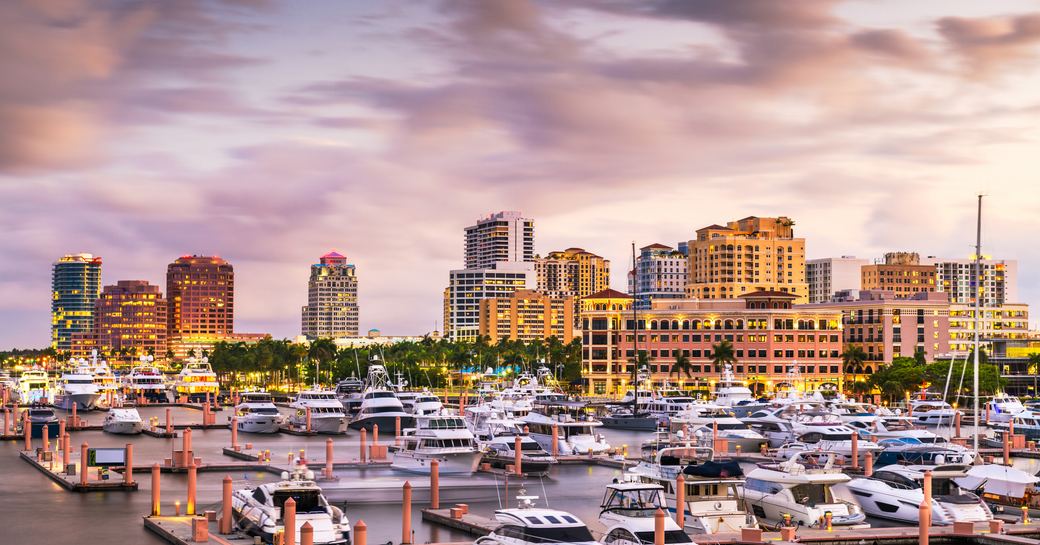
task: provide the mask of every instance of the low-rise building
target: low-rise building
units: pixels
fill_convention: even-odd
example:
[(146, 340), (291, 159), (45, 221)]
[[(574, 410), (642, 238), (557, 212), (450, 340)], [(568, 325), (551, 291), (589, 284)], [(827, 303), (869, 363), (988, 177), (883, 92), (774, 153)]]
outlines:
[(488, 337), (490, 343), (496, 343), (502, 339), (530, 341), (555, 337), (566, 344), (574, 338), (574, 319), (575, 297), (554, 297), (532, 290), (516, 290), (507, 296), (484, 299), (480, 301), (479, 335)]
[[(986, 342), (998, 340), (1025, 340), (1030, 338), (1028, 305), (1023, 303), (1017, 304), (1006, 304), (999, 306), (983, 306), (980, 310), (981, 317), (979, 331), (980, 340)], [(969, 304), (953, 303), (950, 307), (950, 350), (953, 355), (960, 356), (968, 354), (973, 347), (975, 323), (975, 307)]]

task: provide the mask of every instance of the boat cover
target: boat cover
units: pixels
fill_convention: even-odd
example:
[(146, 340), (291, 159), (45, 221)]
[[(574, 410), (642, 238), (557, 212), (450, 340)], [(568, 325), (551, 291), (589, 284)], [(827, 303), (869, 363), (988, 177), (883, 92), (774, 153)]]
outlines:
[(981, 486), (984, 493), (1015, 498), (1021, 498), (1025, 496), (1026, 489), (1037, 483), (1040, 479), (1030, 474), (1014, 468), (995, 464), (972, 466), (964, 477), (958, 477), (953, 480), (960, 486), (968, 490), (975, 490)]
[(718, 478), (719, 477), (739, 477), (743, 475), (740, 465), (735, 461), (722, 462), (710, 461), (706, 461), (699, 464), (691, 464), (684, 468), (683, 473), (689, 475)]

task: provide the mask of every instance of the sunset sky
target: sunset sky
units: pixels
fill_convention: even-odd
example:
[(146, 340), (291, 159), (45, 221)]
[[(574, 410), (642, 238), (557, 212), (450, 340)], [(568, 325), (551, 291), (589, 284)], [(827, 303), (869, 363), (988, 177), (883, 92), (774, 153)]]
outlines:
[(186, 1), (13, 0), (0, 3), (0, 348), (45, 346), (49, 341), (50, 266), (63, 253), (90, 252), (104, 257), (103, 282), (142, 278), (165, 286), (165, 265), (182, 254), (216, 254), (231, 260), (236, 270), (236, 330), (297, 336), (309, 265), (333, 248), (358, 265), (362, 330), (376, 327), (389, 334), (421, 334), (441, 326), (441, 303), (449, 269), (462, 267), (462, 228), (492, 210), (520, 210), (535, 219), (537, 253), (578, 246), (613, 260), (612, 286), (624, 290), (630, 242), (675, 244), (703, 226), (752, 215), (793, 217), (811, 258), (844, 255), (874, 258), (889, 250), (919, 251), (922, 256), (969, 257), (975, 240), (975, 194), (985, 193), (984, 255), (1019, 260), (1021, 302), (1040, 304), (1040, 1), (823, 1), (730, 0), (418, 1)]

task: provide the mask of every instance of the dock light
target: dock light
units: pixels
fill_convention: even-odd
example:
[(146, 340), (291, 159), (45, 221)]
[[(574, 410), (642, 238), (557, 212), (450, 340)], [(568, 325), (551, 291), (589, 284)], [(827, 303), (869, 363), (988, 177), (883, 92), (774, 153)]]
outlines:
[(180, 501), (178, 500), (176, 501), (175, 502), (175, 516), (180, 516)]

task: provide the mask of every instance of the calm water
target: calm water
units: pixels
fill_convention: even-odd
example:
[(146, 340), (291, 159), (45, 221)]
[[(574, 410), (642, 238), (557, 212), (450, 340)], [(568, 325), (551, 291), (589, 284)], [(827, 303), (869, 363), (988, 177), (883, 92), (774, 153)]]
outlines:
[[(160, 544), (165, 542), (143, 529), (141, 518), (150, 511), (150, 473), (139, 470), (134, 476), (141, 486), (138, 492), (114, 492), (79, 494), (67, 492), (16, 456), (22, 441), (0, 442), (0, 503), (0, 523), (6, 543), (105, 543), (135, 543)], [(558, 468), (548, 479), (527, 481), (528, 494), (546, 497), (551, 507), (569, 510), (580, 516), (595, 529), (603, 487), (621, 471), (608, 468), (571, 465)], [(132, 441), (136, 466), (149, 465), (170, 456), (170, 451), (181, 446), (181, 439), (159, 439), (146, 436), (120, 437), (98, 431), (72, 432), (73, 450), (86, 441), (91, 447), (118, 447)], [(369, 527), (370, 543), (400, 542), (401, 512), (399, 504), (352, 504), (347, 501), (346, 513), (352, 524), (362, 518)], [(325, 436), (310, 438), (279, 434), (268, 436), (240, 434), (240, 443), (250, 442), (271, 450), (274, 461), (284, 461), (288, 452), (306, 448), (311, 458), (324, 460)], [(207, 462), (227, 460), (220, 451), (230, 443), (229, 430), (197, 430), (193, 431), (193, 450)], [(417, 543), (472, 540), (467, 534), (421, 523), (420, 508), (426, 505), (413, 504), (413, 524)], [(198, 473), (198, 510), (219, 509), (223, 472)], [(186, 492), (186, 476), (162, 474), (162, 501), (164, 513), (172, 513), (175, 499), (183, 505)], [(359, 437), (352, 430), (348, 436), (336, 438), (337, 459), (354, 458), (359, 449)], [(232, 473), (236, 486), (274, 480), (276, 475), (258, 471)], [(634, 449), (641, 439), (638, 433), (606, 430), (605, 434), (615, 444), (627, 443)], [(175, 423), (201, 423), (201, 411), (173, 408)], [(489, 516), (498, 505), (497, 501), (470, 503), (472, 511)], [(336, 472), (342, 482), (361, 479), (363, 472), (342, 470)], [(143, 408), (140, 413), (145, 420), (152, 416), (164, 418), (165, 408)], [(104, 412), (80, 414), (92, 423), (101, 423)], [(394, 475), (391, 470), (369, 470), (367, 477)], [(425, 483), (428, 477), (401, 474), (396, 477)], [(510, 482), (510, 496), (516, 496), (516, 483)], [(226, 420), (226, 412), (218, 416), (218, 422)]]

